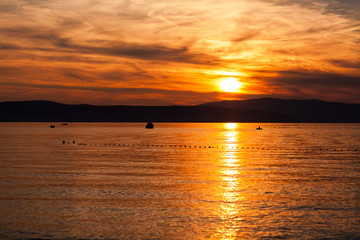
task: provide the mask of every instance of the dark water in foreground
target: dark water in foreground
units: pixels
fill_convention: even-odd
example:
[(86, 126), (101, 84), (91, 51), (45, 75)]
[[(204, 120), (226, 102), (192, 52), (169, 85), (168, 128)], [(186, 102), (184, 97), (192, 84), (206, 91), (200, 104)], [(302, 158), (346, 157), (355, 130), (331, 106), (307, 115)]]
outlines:
[(360, 239), (360, 124), (262, 124), (263, 131), (256, 131), (256, 124), (184, 124), (168, 123), (156, 124), (154, 130), (145, 129), (143, 124), (127, 124), (71, 123), (67, 126), (56, 124), (57, 128), (51, 129), (47, 123), (0, 123), (0, 239), (247, 239), (267, 239), (272, 238), (295, 239)]

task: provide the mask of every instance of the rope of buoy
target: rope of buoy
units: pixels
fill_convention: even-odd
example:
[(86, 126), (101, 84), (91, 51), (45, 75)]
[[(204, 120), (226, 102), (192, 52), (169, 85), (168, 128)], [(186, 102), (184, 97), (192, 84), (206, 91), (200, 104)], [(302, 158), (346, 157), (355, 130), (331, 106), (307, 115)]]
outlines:
[[(128, 144), (104, 143), (103, 146), (110, 146), (129, 147), (133, 146), (142, 147), (154, 147), (161, 148), (165, 147), (174, 148), (188, 148), (196, 149), (194, 148), (211, 149), (232, 149), (253, 150), (257, 150), (280, 151), (310, 151), (315, 152), (313, 151), (330, 152), (356, 152), (359, 150), (356, 148), (354, 149), (348, 148), (302, 148), (295, 149), (293, 148), (276, 148), (257, 146), (228, 146), (220, 145), (214, 146), (208, 145), (210, 146), (202, 145), (175, 145), (171, 144), (169, 145), (159, 144), (153, 145), (155, 144)], [(85, 145), (89, 145), (85, 143), (78, 143), (74, 140), (68, 141), (70, 140), (62, 140), (62, 144), (70, 144)], [(102, 144), (95, 143), (90, 145), (101, 146)]]

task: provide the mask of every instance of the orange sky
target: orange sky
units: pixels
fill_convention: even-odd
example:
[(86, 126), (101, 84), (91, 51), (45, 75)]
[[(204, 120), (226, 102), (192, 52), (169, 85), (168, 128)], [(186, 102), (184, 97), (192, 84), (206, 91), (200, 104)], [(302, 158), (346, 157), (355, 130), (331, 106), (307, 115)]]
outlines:
[[(221, 0), (176, 1), (140, 0), (0, 0), (0, 101), (29, 100), (50, 100), (63, 103), (109, 105), (159, 105), (182, 104), (190, 105), (229, 99), (245, 99), (263, 97), (295, 98), (360, 103), (360, 1), (348, 0), (322, 0), (312, 1), (290, 0), (233, 1)], [(241, 84), (238, 92), (224, 92), (220, 82), (227, 78), (237, 79)]]

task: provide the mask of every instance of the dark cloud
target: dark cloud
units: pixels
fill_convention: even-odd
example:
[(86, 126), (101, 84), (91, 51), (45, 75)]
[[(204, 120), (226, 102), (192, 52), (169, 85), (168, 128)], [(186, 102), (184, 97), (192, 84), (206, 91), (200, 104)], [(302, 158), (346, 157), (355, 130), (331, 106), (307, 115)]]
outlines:
[(273, 4), (288, 5), (298, 5), (305, 8), (316, 10), (323, 10), (323, 13), (328, 14), (332, 14), (339, 15), (343, 17), (355, 20), (360, 21), (360, 0), (318, 0), (314, 1), (294, 0), (263, 0)]
[(215, 64), (218, 60), (214, 57), (206, 54), (198, 53), (193, 53), (189, 51), (188, 47), (174, 48), (167, 47), (162, 45), (150, 44), (145, 45), (134, 43), (118, 42), (114, 42), (113, 45), (105, 45), (77, 44), (73, 43), (68, 39), (63, 38), (61, 39), (57, 39), (57, 46), (66, 49), (88, 54), (97, 54), (132, 58), (155, 61), (160, 61), (177, 62), (197, 64), (203, 64), (207, 65)]
[[(334, 0), (330, 1), (326, 8), (327, 12), (344, 16), (360, 21), (360, 1), (358, 0)], [(324, 1), (325, 3), (328, 1)]]
[(233, 42), (242, 42), (254, 39), (257, 36), (262, 32), (260, 31), (249, 31), (248, 33), (244, 34), (243, 34), (232, 39)]
[(279, 93), (286, 92), (285, 96), (287, 95), (293, 98), (306, 99), (312, 98), (333, 101), (338, 101), (360, 103), (360, 76), (353, 76), (317, 71), (301, 71), (296, 70), (292, 71), (282, 71), (276, 72), (278, 76), (265, 79), (263, 84)]
[(93, 82), (97, 79), (94, 79), (94, 76), (89, 74), (84, 74), (83, 71), (79, 71), (75, 69), (64, 69), (63, 68), (62, 73), (64, 76), (78, 80), (80, 80), (84, 82)]
[(67, 53), (65, 52), (63, 56), (57, 56), (49, 54), (50, 55), (42, 56), (37, 56), (37, 59), (41, 61), (54, 62), (67, 62), (76, 64), (80, 63), (95, 64), (110, 64), (114, 62), (90, 56), (81, 56), (75, 53)]
[(18, 73), (20, 69), (18, 67), (6, 66), (0, 66), (0, 75), (3, 77), (9, 75), (17, 74)]
[(351, 61), (343, 59), (332, 59), (330, 60), (329, 61), (329, 62), (337, 66), (339, 66), (344, 68), (348, 68), (359, 69), (360, 71), (360, 59), (357, 61)]
[(325, 89), (330, 87), (333, 88), (348, 88), (352, 89), (356, 88), (360, 89), (360, 76), (351, 76), (334, 73), (323, 72), (319, 71), (312, 71), (310, 72), (293, 70), (295, 71), (280, 71), (276, 73), (280, 76), (279, 77), (268, 79), (270, 81), (270, 85), (287, 86), (287, 85), (305, 89), (308, 88), (319, 87)]
[(13, 14), (18, 13), (21, 9), (21, 7), (19, 5), (10, 3), (11, 2), (0, 2), (0, 13), (5, 14)]
[(51, 28), (43, 27), (15, 26), (17, 27), (0, 27), (0, 37), (2, 34), (4, 41), (10, 41), (18, 43), (16, 44), (3, 43), (3, 45), (12, 45), (13, 47), (18, 49), (23, 48), (23, 49), (28, 48), (36, 49), (37, 47), (42, 46), (54, 45), (55, 42), (59, 46), (63, 41), (67, 41), (67, 39), (63, 39), (55, 30)]
[(4, 43), (0, 43), (0, 49), (5, 50), (14, 50), (25, 49), (22, 47), (14, 44)]
[(119, 71), (110, 71), (105, 73), (101, 75), (102, 78), (107, 80), (122, 81), (127, 81), (139, 79), (143, 80), (146, 79), (157, 79), (155, 78), (157, 77), (153, 76), (144, 70), (140, 70), (131, 72), (127, 71), (123, 71), (117, 70)]
[[(59, 33), (52, 29), (40, 28), (35, 28), (19, 26), (15, 28), (8, 28), (4, 27), (0, 28), (0, 34), (11, 37), (17, 38), (23, 41), (26, 40), (34, 45), (37, 44), (37, 46), (27, 50), (33, 50), (48, 51), (61, 52), (65, 51), (86, 54), (95, 54), (119, 57), (124, 57), (155, 61), (163, 61), (211, 65), (216, 63), (219, 61), (215, 57), (202, 53), (195, 53), (190, 51), (186, 46), (175, 48), (157, 44), (145, 44), (131, 43), (119, 41), (114, 42), (110, 41), (90, 41), (83, 43), (76, 43), (70, 38), (61, 37)], [(12, 44), (2, 44), (0, 47), (8, 49), (19, 49), (22, 47)], [(39, 41), (43, 42), (43, 45), (38, 45)]]

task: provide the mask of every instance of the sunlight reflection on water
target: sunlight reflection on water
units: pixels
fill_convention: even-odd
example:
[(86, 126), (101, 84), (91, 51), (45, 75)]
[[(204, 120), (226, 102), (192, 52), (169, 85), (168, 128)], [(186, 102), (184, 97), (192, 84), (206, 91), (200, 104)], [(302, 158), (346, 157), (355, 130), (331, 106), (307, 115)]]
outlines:
[(239, 153), (236, 157), (236, 151), (232, 149), (237, 148), (237, 144), (233, 143), (237, 141), (237, 136), (238, 132), (235, 130), (238, 124), (234, 123), (226, 123), (225, 127), (228, 131), (225, 132), (226, 138), (226, 146), (227, 150), (222, 153), (223, 154), (222, 158), (224, 162), (224, 168), (219, 175), (222, 176), (220, 182), (222, 182), (221, 187), (219, 190), (221, 192), (222, 202), (220, 207), (219, 214), (223, 222), (222, 226), (214, 236), (215, 238), (224, 239), (236, 239), (238, 236), (239, 224), (242, 220), (240, 211), (242, 208), (241, 201), (244, 198), (239, 190), (239, 181), (238, 177), (240, 173), (239, 169), (241, 169), (241, 156)]
[(0, 239), (29, 239), (33, 238), (62, 239), (195, 239), (284, 238), (301, 239), (341, 238), (360, 239), (359, 223), (360, 163), (360, 137), (360, 124), (262, 124), (263, 131), (256, 131), (257, 124), (238, 123), (214, 124), (156, 124), (153, 130), (146, 130), (143, 124), (131, 124), (71, 123), (67, 126), (50, 129), (45, 123), (2, 123), (0, 127), (0, 210), (2, 214), (0, 221)]

